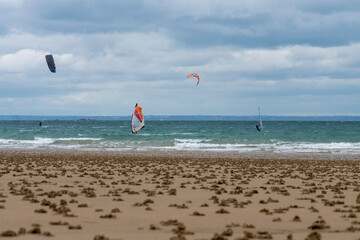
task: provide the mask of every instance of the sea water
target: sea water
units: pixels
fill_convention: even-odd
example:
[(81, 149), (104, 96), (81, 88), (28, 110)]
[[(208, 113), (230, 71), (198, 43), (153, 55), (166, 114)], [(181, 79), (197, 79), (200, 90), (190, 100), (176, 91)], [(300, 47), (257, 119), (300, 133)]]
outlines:
[(224, 152), (228, 151), (243, 152), (302, 153), (325, 153), (360, 154), (360, 122), (316, 121), (263, 121), (264, 127), (262, 132), (257, 131), (256, 126), (257, 122), (249, 121), (146, 121), (146, 127), (137, 134), (131, 134), (130, 121), (88, 121), (84, 120), (62, 121), (57, 120), (51, 121), (44, 121), (40, 128), (39, 121), (23, 121), (0, 121), (0, 148), (5, 149), (9, 148), (32, 149), (69, 149), (92, 150), (113, 150), (117, 151), (130, 150), (144, 151), (149, 150), (159, 150), (170, 151), (174, 150), (191, 151), (213, 151)]

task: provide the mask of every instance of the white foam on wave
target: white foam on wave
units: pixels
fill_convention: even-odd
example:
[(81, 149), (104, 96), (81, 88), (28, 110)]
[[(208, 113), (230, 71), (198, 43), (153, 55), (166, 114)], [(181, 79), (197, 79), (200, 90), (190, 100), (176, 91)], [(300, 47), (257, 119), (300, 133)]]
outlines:
[(61, 141), (99, 141), (103, 139), (101, 138), (89, 138), (83, 137), (85, 138), (56, 138), (53, 140), (58, 141), (60, 140)]
[(299, 142), (289, 142), (277, 141), (273, 139), (268, 143), (212, 143), (211, 140), (195, 139), (174, 139), (174, 146), (153, 147), (149, 147), (153, 149), (181, 150), (196, 151), (226, 151), (249, 152), (261, 152), (286, 153), (349, 153), (360, 154), (360, 143), (348, 143), (344, 142), (334, 143), (336, 142), (328, 143), (321, 143)]
[(73, 142), (92, 141), (99, 141), (103, 139), (101, 138), (50, 138), (38, 137), (34, 137), (34, 139), (32, 140), (27, 140), (5, 139), (0, 139), (0, 147), (3, 148), (29, 148), (46, 147), (50, 147), (55, 143), (65, 143), (63, 144), (69, 143), (67, 147), (75, 148), (81, 146), (81, 144), (70, 144)]
[(322, 143), (300, 142), (289, 142), (272, 139), (266, 143), (252, 143), (244, 139), (238, 142), (233, 143), (220, 142), (213, 139), (198, 139), (194, 138), (188, 139), (177, 139), (160, 141), (122, 140), (106, 140), (102, 138), (77, 137), (67, 138), (54, 138), (36, 137), (32, 140), (0, 139), (0, 148), (52, 148), (75, 149), (92, 149), (115, 150), (152, 150), (156, 149), (161, 150), (202, 151), (214, 151), (257, 152), (288, 153), (329, 153), (352, 154), (360, 154), (360, 142), (356, 143), (342, 142)]
[(34, 145), (42, 145), (51, 144), (53, 141), (53, 139), (49, 138), (34, 138), (34, 140), (24, 140), (6, 139), (0, 139), (0, 145), (3, 146), (11, 146)]
[(337, 142), (325, 143), (313, 143), (302, 142), (298, 143), (279, 143), (275, 150), (278, 152), (287, 152), (310, 153), (314, 152), (318, 153), (325, 152), (348, 153), (360, 153), (360, 143), (351, 143), (343, 142), (335, 143)]
[(249, 144), (237, 143), (238, 144), (222, 143), (211, 143), (212, 139), (174, 139), (174, 146), (166, 147), (167, 149), (182, 150), (196, 150), (217, 151), (232, 151), (241, 150), (246, 151), (246, 147), (249, 147), (249, 150), (253, 150), (256, 147)]
[(136, 135), (138, 136), (168, 136), (183, 135), (194, 135), (197, 133), (186, 133), (188, 132), (182, 133), (141, 133), (141, 132)]

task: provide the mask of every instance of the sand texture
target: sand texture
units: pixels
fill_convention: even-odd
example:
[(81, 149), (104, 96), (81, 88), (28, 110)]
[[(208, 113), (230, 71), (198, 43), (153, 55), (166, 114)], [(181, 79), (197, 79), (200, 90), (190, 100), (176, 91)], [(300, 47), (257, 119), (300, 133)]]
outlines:
[(170, 239), (174, 240), (191, 239), (217, 240), (232, 239), (281, 239), (286, 240), (349, 239), (360, 240), (360, 166), (357, 160), (305, 160), (287, 159), (221, 158), (139, 155), (93, 152), (50, 152), (0, 151), (0, 239), (118, 239), (131, 240), (150, 239)]

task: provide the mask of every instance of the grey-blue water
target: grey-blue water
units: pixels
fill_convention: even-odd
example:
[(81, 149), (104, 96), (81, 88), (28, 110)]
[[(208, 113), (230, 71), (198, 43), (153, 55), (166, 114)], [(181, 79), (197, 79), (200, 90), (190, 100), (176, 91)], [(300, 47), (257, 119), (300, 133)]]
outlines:
[(155, 149), (164, 150), (207, 151), (267, 152), (280, 153), (327, 153), (360, 154), (360, 122), (340, 122), (332, 121), (328, 122), (310, 121), (264, 121), (264, 132), (258, 132), (255, 127), (257, 122), (247, 121), (146, 121), (146, 127), (136, 135), (131, 134), (130, 121), (89, 121), (44, 121), (41, 128), (38, 121), (0, 121), (0, 148), (43, 149), (59, 148), (64, 149), (84, 149), (121, 150), (151, 150)]

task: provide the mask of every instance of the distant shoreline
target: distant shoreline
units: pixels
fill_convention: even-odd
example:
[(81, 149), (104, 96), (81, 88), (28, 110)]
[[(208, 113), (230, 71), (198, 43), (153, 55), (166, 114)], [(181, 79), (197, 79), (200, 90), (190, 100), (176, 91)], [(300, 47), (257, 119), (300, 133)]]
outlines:
[[(259, 118), (258, 115), (250, 116), (242, 116), (202, 115), (144, 115), (145, 119), (148, 121), (258, 121)], [(69, 116), (57, 116), (23, 115), (0, 115), (0, 120), (34, 120), (38, 121), (51, 120), (80, 120), (84, 121), (91, 120), (130, 120), (132, 116)], [(279, 116), (263, 115), (262, 118), (263, 121), (360, 121), (360, 116)]]

